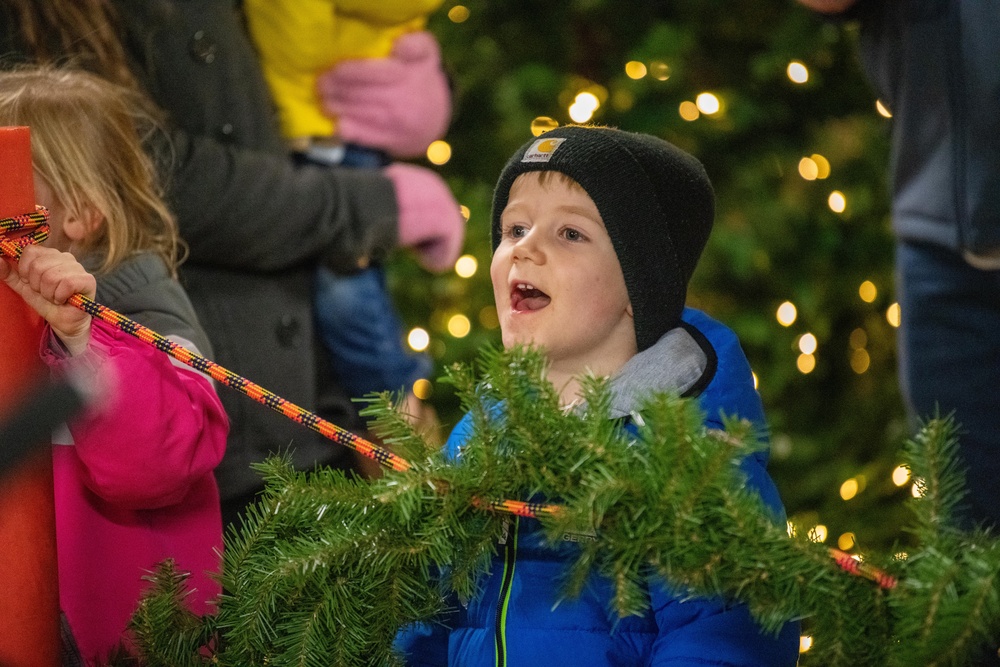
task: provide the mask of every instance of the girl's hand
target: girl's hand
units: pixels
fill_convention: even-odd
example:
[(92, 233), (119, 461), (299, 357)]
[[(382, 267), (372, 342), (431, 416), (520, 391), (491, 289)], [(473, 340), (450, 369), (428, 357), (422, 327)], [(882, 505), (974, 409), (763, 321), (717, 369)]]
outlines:
[(77, 292), (93, 299), (96, 293), (96, 280), (79, 263), (72, 254), (36, 245), (32, 245), (25, 248), (18, 263), (14, 264), (7, 260), (0, 260), (0, 278), (17, 293), (48, 322), (52, 329), (72, 355), (79, 355), (86, 350), (90, 338), (91, 316), (73, 306), (67, 304), (68, 299)]

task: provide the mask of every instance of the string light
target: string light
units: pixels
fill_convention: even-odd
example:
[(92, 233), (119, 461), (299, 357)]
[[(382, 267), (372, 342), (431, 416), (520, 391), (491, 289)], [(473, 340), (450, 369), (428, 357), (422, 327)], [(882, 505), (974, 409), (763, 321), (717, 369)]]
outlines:
[(471, 216), (471, 211), (468, 207), (464, 205), (460, 205), (460, 214), (467, 223)]
[(807, 82), (809, 77), (809, 73), (805, 64), (797, 60), (793, 60), (788, 65), (786, 69), (786, 74), (791, 81), (797, 84), (802, 84)]
[(916, 480), (911, 487), (911, 495), (915, 498), (921, 498), (924, 494), (925, 488), (924, 484), (922, 480)]
[(889, 306), (886, 312), (886, 318), (889, 324), (894, 328), (900, 326), (901, 318), (901, 312), (899, 303), (897, 302)]
[(832, 191), (828, 197), (828, 205), (831, 210), (836, 213), (843, 213), (846, 209), (846, 198), (844, 194), (837, 190)]
[(786, 530), (789, 537), (795, 537), (796, 533), (797, 533), (797, 529), (794, 523), (790, 521), (786, 521)]
[(577, 123), (584, 123), (590, 120), (595, 112), (600, 106), (600, 101), (594, 93), (588, 91), (584, 91), (577, 94), (572, 105), (570, 106), (568, 111), (571, 119)]
[(452, 151), (450, 144), (443, 140), (436, 140), (428, 146), (426, 154), (429, 161), (436, 165), (444, 165), (451, 159)]
[(407, 337), (408, 344), (414, 351), (421, 352), (427, 349), (430, 342), (430, 337), (427, 331), (420, 327), (414, 327), (409, 333)]
[(700, 111), (695, 103), (690, 101), (683, 101), (679, 106), (678, 112), (682, 119), (686, 121), (693, 121), (698, 119), (700, 115)]
[(671, 71), (669, 65), (661, 61), (654, 61), (650, 63), (649, 72), (652, 77), (660, 81), (665, 81), (670, 78)]
[(559, 127), (559, 122), (552, 118), (547, 116), (539, 116), (532, 120), (531, 127), (530, 127), (532, 135), (536, 137), (544, 133)]
[(850, 366), (855, 373), (860, 375), (866, 372), (870, 366), (870, 356), (866, 350), (862, 348), (859, 348), (852, 351), (850, 359)]
[(797, 317), (797, 310), (793, 303), (789, 301), (784, 301), (778, 308), (776, 312), (777, 321), (783, 326), (787, 327), (794, 323)]
[(499, 325), (499, 321), (495, 306), (485, 306), (478, 312), (478, 319), (483, 328), (489, 330), (496, 329)]
[(881, 100), (877, 99), (876, 102), (876, 109), (880, 115), (886, 118), (892, 118), (892, 114), (890, 110), (885, 106)]
[(697, 95), (696, 100), (697, 109), (702, 113), (706, 115), (713, 115), (717, 113), (721, 110), (721, 102), (717, 96), (708, 92), (704, 92)]
[(818, 524), (809, 531), (808, 537), (812, 542), (821, 543), (825, 542), (828, 536), (828, 530), (826, 526), (822, 524)]
[(756, 373), (752, 371), (752, 375), (754, 388), (756, 391), (759, 387), (759, 379)]
[(810, 157), (817, 167), (817, 174), (816, 178), (821, 180), (828, 178), (831, 172), (831, 167), (829, 162), (822, 154), (812, 154)]
[(892, 471), (891, 478), (894, 484), (898, 487), (904, 486), (910, 480), (910, 472), (908, 467), (901, 465), (899, 465)]
[(433, 385), (429, 380), (421, 378), (421, 379), (416, 380), (412, 386), (412, 392), (419, 400), (426, 400), (430, 398), (433, 392)]
[(865, 347), (868, 339), (866, 331), (862, 328), (857, 328), (850, 334), (849, 341), (850, 346), (854, 349), (861, 349)]
[(467, 255), (460, 256), (455, 264), (454, 269), (457, 275), (463, 278), (470, 278), (477, 272), (478, 266), (478, 260), (472, 255)]
[(450, 20), (455, 23), (462, 23), (469, 19), (470, 14), (470, 10), (466, 7), (462, 5), (456, 5), (448, 11), (447, 15)]
[(838, 541), (838, 546), (843, 552), (853, 548), (856, 544), (856, 536), (850, 531), (839, 536)]
[(468, 335), (471, 330), (471, 323), (468, 317), (463, 314), (455, 314), (447, 321), (447, 330), (454, 338), (462, 338)]
[(840, 488), (840, 496), (844, 501), (848, 501), (854, 498), (859, 491), (859, 485), (858, 480), (854, 478), (849, 479), (844, 481)]
[(799, 654), (806, 653), (812, 648), (813, 644), (813, 637), (806, 635), (800, 636)]
[(816, 363), (816, 357), (812, 354), (807, 354), (803, 353), (798, 356), (796, 364), (799, 371), (803, 374), (809, 374), (815, 369)]
[(629, 61), (625, 66), (625, 72), (628, 77), (635, 80), (639, 80), (646, 76), (648, 69), (644, 63), (637, 61)]
[(798, 344), (799, 350), (804, 354), (813, 354), (817, 351), (818, 342), (814, 334), (806, 333), (799, 337)]
[(858, 290), (860, 299), (868, 304), (874, 302), (877, 297), (877, 289), (873, 282), (869, 280), (866, 280), (860, 285)]
[(819, 173), (819, 166), (813, 158), (809, 157), (804, 157), (799, 161), (798, 168), (800, 176), (807, 181), (817, 180)]

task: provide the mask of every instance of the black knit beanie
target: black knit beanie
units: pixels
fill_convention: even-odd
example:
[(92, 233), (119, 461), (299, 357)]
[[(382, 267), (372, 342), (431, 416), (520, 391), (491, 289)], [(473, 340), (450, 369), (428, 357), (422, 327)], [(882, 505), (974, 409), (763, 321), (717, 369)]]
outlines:
[(660, 138), (603, 127), (567, 126), (546, 133), (522, 146), (505, 165), (494, 192), (492, 215), (492, 246), (495, 251), (501, 240), (500, 216), (507, 204), (511, 186), (518, 176), (529, 171), (559, 171), (578, 182), (596, 204), (617, 254), (633, 310), (639, 352), (653, 345), (665, 332), (679, 324), (689, 282), (709, 236), (714, 216), (713, 188), (699, 160)]

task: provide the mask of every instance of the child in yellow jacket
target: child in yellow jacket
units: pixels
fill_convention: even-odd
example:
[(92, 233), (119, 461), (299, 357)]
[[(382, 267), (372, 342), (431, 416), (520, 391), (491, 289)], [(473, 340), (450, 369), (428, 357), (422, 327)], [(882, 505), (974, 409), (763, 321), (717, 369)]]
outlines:
[[(396, 158), (420, 155), (430, 142), (443, 135), (450, 115), (450, 95), (440, 65), (440, 54), (434, 37), (424, 31), (427, 15), (442, 5), (441, 0), (246, 0), (245, 10), (250, 30), (260, 54), (265, 75), (279, 109), (282, 132), (294, 150), (308, 152), (311, 147), (333, 145), (335, 138), (383, 151)], [(376, 120), (381, 129), (372, 137), (370, 117), (366, 119), (367, 136), (359, 136), (352, 115), (352, 100), (371, 102), (371, 96), (381, 97), (382, 117)], [(399, 86), (408, 87), (408, 95), (395, 94)], [(355, 61), (338, 68), (345, 61)]]
[[(424, 153), (431, 142), (443, 136), (451, 116), (450, 90), (435, 37), (423, 30), (428, 14), (438, 8), (444, 0), (245, 0), (244, 9), (250, 31), (259, 52), (264, 74), (278, 109), (282, 132), (299, 163), (374, 168), (386, 167), (391, 159), (416, 157)], [(421, 410), (411, 391), (415, 382), (431, 373), (430, 358), (410, 352), (403, 345), (403, 327), (386, 289), (384, 274), (377, 265), (344, 277), (322, 268), (317, 272), (314, 309), (318, 331), (330, 356), (334, 374), (353, 397), (373, 392), (406, 390), (409, 410)], [(452, 197), (443, 183), (401, 188), (397, 196), (416, 206)], [(433, 269), (446, 270), (456, 260), (460, 242), (441, 254)], [(409, 165), (391, 164), (384, 172), (392, 179), (394, 169), (415, 168)]]

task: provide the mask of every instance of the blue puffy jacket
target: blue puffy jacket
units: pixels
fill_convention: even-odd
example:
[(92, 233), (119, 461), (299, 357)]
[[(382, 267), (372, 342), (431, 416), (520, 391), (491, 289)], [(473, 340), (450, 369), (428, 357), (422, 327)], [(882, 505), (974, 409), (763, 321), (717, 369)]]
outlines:
[[(396, 642), (408, 665), (484, 666), (489, 665), (543, 665), (547, 667), (594, 665), (723, 665), (751, 667), (795, 666), (798, 655), (798, 624), (789, 622), (777, 636), (762, 634), (743, 605), (728, 605), (717, 599), (680, 600), (654, 581), (649, 586), (650, 607), (644, 615), (618, 618), (609, 605), (613, 588), (609, 580), (593, 575), (579, 598), (559, 602), (560, 580), (575, 548), (570, 541), (556, 548), (546, 546), (538, 520), (512, 517), (489, 573), (483, 578), (481, 595), (446, 619), (443, 626), (408, 628)], [(700, 360), (696, 377), (689, 374), (681, 387), (667, 387), (698, 398), (708, 426), (721, 429), (721, 414), (740, 416), (764, 427), (764, 415), (747, 360), (733, 331), (697, 310), (685, 309), (681, 331), (673, 330), (682, 343), (657, 350), (661, 343), (640, 354), (642, 365), (663, 364), (663, 376), (670, 376), (675, 356), (695, 354)], [(783, 511), (775, 486), (766, 471), (767, 453), (762, 452), (746, 458), (742, 467), (769, 507), (782, 517)], [(454, 457), (469, 436), (471, 421), (468, 415), (455, 428), (446, 446)]]

